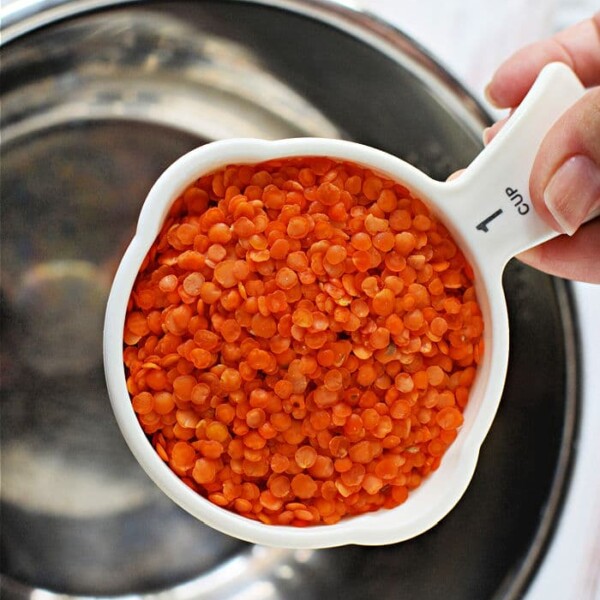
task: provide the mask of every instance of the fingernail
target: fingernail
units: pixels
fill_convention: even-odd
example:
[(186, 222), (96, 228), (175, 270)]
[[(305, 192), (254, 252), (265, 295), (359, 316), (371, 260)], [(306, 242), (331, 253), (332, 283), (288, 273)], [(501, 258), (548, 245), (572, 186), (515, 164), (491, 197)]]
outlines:
[(596, 204), (600, 204), (600, 167), (585, 155), (575, 155), (564, 162), (552, 177), (544, 192), (544, 199), (546, 206), (558, 225), (561, 231), (572, 236), (593, 209)]
[(526, 264), (535, 266), (540, 260), (541, 254), (541, 246), (537, 246), (526, 250), (518, 254), (517, 258)]
[(487, 101), (491, 104), (496, 107), (498, 107), (497, 101), (494, 98), (491, 91), (491, 81), (484, 89), (484, 96)]
[(488, 144), (491, 138), (492, 128), (488, 127), (483, 130), (482, 134), (482, 138), (484, 145)]

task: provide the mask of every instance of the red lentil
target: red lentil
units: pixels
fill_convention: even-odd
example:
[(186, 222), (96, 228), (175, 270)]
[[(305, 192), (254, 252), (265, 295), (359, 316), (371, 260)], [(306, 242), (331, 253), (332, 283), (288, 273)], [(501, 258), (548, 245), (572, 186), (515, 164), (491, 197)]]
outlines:
[(199, 178), (175, 202), (134, 284), (124, 328), (124, 359), (133, 409), (161, 459), (190, 487), (219, 506), (265, 523), (299, 526), (334, 523), (347, 516), (398, 506), (439, 465), (444, 453), (456, 437), (483, 350), (483, 322), (473, 287), (472, 270), (442, 224), (404, 187), (359, 166), (324, 158), (300, 158), (229, 167)]

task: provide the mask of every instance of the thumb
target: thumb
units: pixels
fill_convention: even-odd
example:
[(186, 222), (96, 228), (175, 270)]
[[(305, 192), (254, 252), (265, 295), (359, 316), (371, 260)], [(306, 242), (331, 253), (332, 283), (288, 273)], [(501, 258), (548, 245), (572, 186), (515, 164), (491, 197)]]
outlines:
[(558, 120), (545, 137), (535, 160), (530, 180), (530, 194), (536, 210), (544, 220), (557, 231), (572, 235), (589, 216), (600, 209), (600, 87), (590, 90)]

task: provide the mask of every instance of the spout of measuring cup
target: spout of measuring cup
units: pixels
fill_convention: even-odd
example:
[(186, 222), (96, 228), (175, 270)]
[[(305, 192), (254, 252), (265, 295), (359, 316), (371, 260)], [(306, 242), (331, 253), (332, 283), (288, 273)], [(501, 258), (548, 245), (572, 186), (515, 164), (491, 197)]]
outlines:
[(566, 110), (584, 94), (584, 87), (571, 69), (562, 63), (551, 63), (543, 69), (526, 97), (502, 129), (459, 178), (445, 184), (448, 193), (463, 237), (476, 255), (485, 256), (487, 262), (497, 263), (501, 270), (509, 259), (523, 251), (558, 235), (535, 211), (529, 192), (529, 181), (535, 158), (545, 135)]

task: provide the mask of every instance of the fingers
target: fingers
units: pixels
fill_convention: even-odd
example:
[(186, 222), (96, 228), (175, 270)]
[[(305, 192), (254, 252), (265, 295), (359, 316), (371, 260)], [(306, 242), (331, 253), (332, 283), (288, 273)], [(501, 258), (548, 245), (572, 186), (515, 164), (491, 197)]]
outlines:
[(482, 135), (484, 144), (486, 145), (490, 143), (491, 141), (504, 126), (510, 117), (508, 116), (496, 122), (491, 126), (485, 129)]
[(557, 61), (565, 63), (572, 68), (586, 87), (600, 85), (600, 12), (591, 18), (567, 29), (551, 38), (529, 45), (517, 52), (497, 70), (486, 90), (486, 94), (491, 102), (499, 108), (508, 108), (517, 106), (528, 92), (540, 71), (547, 64)]
[[(585, 221), (600, 213), (600, 87), (590, 90), (556, 122), (543, 141), (534, 164), (530, 181), (530, 195), (537, 212), (554, 229), (565, 234), (518, 256), (522, 261), (550, 274), (587, 282), (600, 283), (600, 216), (584, 225)], [(514, 108), (520, 104), (544, 66), (555, 61), (564, 62), (572, 68), (586, 87), (600, 86), (600, 12), (590, 19), (574, 26), (547, 40), (532, 44), (513, 55), (496, 72), (486, 91), (491, 102), (501, 108)], [(484, 131), (484, 143), (489, 143), (505, 124), (506, 118)]]
[(530, 193), (534, 206), (541, 217), (555, 230), (572, 235), (588, 216), (600, 208), (600, 87), (590, 90), (557, 121), (545, 137), (535, 159), (530, 180)]
[[(545, 221), (557, 231), (572, 235), (590, 214), (600, 209), (600, 126), (600, 86), (587, 92), (584, 97), (563, 115), (546, 136), (541, 146), (533, 166), (530, 182), (530, 194), (536, 210)], [(509, 116), (488, 128), (483, 133), (484, 143), (488, 144), (503, 127)]]
[(458, 178), (464, 173), (465, 169), (460, 169), (452, 173), (448, 176), (446, 181), (451, 181)]
[(600, 270), (598, 266), (600, 259), (600, 219), (596, 219), (580, 228), (573, 237), (560, 236), (523, 253), (518, 256), (519, 260), (549, 274), (573, 280), (591, 283), (600, 283)]

